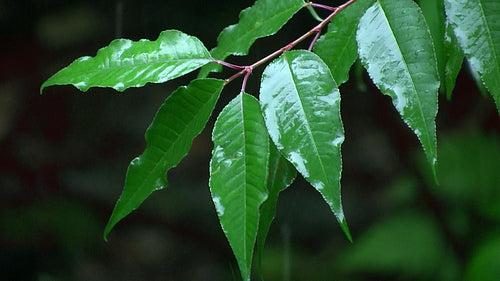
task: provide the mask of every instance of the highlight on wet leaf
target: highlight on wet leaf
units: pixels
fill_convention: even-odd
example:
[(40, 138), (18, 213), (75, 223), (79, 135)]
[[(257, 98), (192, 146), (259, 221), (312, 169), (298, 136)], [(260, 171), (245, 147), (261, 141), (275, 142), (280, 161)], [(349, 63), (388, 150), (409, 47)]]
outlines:
[[(238, 22), (223, 29), (217, 40), (217, 46), (209, 52), (200, 40), (177, 30), (163, 30), (155, 41), (118, 39), (98, 50), (94, 57), (81, 57), (46, 80), (40, 87), (40, 94), (47, 87), (55, 85), (71, 85), (84, 92), (93, 87), (109, 87), (121, 92), (131, 87), (141, 87), (149, 83), (161, 83), (177, 78), (200, 68), (199, 78), (177, 89), (164, 101), (145, 134), (146, 147), (143, 153), (131, 161), (126, 174), (124, 187), (104, 231), (104, 239), (119, 222), (137, 208), (154, 192), (168, 187), (167, 173), (176, 167), (188, 152), (194, 139), (206, 126), (226, 84), (243, 77), (241, 91), (224, 106), (215, 122), (212, 133), (213, 148), (210, 163), (209, 189), (221, 227), (236, 258), (242, 280), (251, 281), (254, 250), (258, 266), (257, 273), (263, 281), (263, 253), (281, 192), (292, 184), (298, 173), (318, 191), (333, 213), (348, 239), (353, 241), (344, 215), (341, 192), (342, 164), (342, 147), (345, 137), (341, 111), (341, 96), (338, 87), (348, 81), (353, 63), (359, 91), (345, 91), (350, 94), (369, 89), (362, 82), (365, 68), (372, 81), (382, 93), (390, 97), (400, 116), (420, 141), (436, 182), (437, 178), (437, 151), (436, 120), (439, 89), (450, 99), (464, 60), (481, 93), (486, 96), (490, 91), (500, 114), (500, 0), (345, 0), (336, 8), (301, 0), (256, 0), (252, 6), (241, 11)], [(383, 247), (373, 247), (378, 240), (388, 238), (386, 229), (407, 233), (407, 222), (419, 221), (423, 230), (432, 230), (433, 222), (417, 214), (409, 213), (384, 222), (353, 254), (344, 256), (344, 264), (354, 269), (367, 262), (373, 265), (395, 265), (398, 270), (402, 264), (400, 257), (388, 255), (385, 260), (364, 249), (386, 251)], [(257, 39), (273, 35), (279, 31), (306, 5), (312, 17), (320, 22), (282, 47), (248, 65), (237, 65), (223, 61), (231, 56), (246, 56)], [(472, 260), (466, 272), (471, 280), (481, 272), (481, 262), (492, 260), (491, 251), (480, 251)], [(247, 80), (257, 78), (255, 68), (264, 66), (258, 99), (246, 93)], [(476, 209), (495, 220), (500, 214), (495, 200), (482, 200)], [(212, 72), (220, 70), (222, 64), (237, 71), (225, 80), (205, 78)], [(435, 241), (436, 234), (428, 231), (412, 237), (425, 237), (415, 242)], [(484, 172), (484, 167), (494, 167), (490, 151), (488, 161), (482, 161), (477, 169)], [(313, 51), (293, 50), (305, 42)], [(456, 182), (456, 168), (447, 164), (451, 177)], [(477, 160), (477, 153), (472, 149), (468, 158)], [(323, 19), (315, 11), (324, 8), (319, 14), (331, 13)], [(432, 260), (439, 258), (434, 248)], [(455, 194), (458, 185), (452, 184)], [(472, 145), (477, 148), (489, 145)]]
[(40, 94), (47, 86), (58, 85), (72, 85), (84, 92), (93, 87), (110, 87), (118, 91), (123, 91), (128, 88), (144, 86), (147, 82), (156, 83), (161, 83), (184, 75), (208, 63), (212, 57), (201, 41), (194, 37), (176, 30), (168, 30), (162, 32), (156, 41), (142, 40), (136, 42), (126, 39), (117, 39), (113, 41), (106, 47), (100, 49), (94, 57), (85, 56), (78, 59), (55, 74), (41, 85)]
[(294, 165), (298, 172), (314, 187), (320, 192), (336, 217), (347, 237), (351, 239), (343, 211), (341, 201), (340, 183), (342, 166), (341, 151), (341, 145), (344, 140), (344, 132), (340, 112), (340, 93), (327, 65), (316, 54), (302, 50), (296, 50), (285, 53), (267, 66), (262, 76), (260, 98), (263, 114), (270, 137), (283, 156)]
[(500, 29), (500, 1), (494, 0), (471, 0), (465, 1), (449, 0), (445, 0), (445, 6), (447, 18), (462, 49), (475, 71), (479, 73), (484, 84), (493, 97), (496, 103), (498, 111), (500, 112)]
[(220, 114), (214, 126), (212, 137), (214, 145), (210, 167), (210, 175), (209, 184), (212, 197), (222, 228), (236, 257), (243, 280), (250, 280), (251, 267), (254, 247), (258, 231), (261, 205), (268, 197), (267, 185), (269, 158), (269, 139), (261, 112), (259, 103), (254, 97), (247, 94), (241, 93), (225, 106)]
[(440, 84), (434, 47), (424, 18), (418, 6), (412, 0), (379, 0), (368, 9), (360, 21), (357, 34), (358, 48), (360, 59), (375, 85), (385, 94), (391, 97), (394, 105), (403, 119), (418, 137), (423, 147), (434, 174), (436, 174), (437, 162), (437, 143), (435, 119), (438, 111), (438, 91)]
[(215, 79), (198, 79), (193, 81), (187, 86), (180, 87), (168, 97), (158, 111), (152, 123), (147, 130), (145, 136), (147, 146), (142, 155), (132, 160), (128, 169), (123, 191), (106, 226), (104, 233), (105, 240), (107, 235), (118, 222), (134, 210), (154, 191), (167, 187), (167, 172), (178, 164), (188, 152), (195, 137), (202, 131), (210, 117), (224, 85), (224, 81)]

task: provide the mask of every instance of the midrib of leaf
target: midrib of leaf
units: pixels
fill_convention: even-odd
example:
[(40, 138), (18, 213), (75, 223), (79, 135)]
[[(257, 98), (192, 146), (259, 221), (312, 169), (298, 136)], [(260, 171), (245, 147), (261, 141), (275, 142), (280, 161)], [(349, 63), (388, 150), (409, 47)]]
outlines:
[[(245, 119), (244, 104), (244, 96), (242, 93), (241, 95), (240, 112), (242, 116), (241, 121), (242, 119), (242, 124), (243, 132), (242, 136), (244, 145), (243, 157), (244, 167), (244, 172), (243, 170), (245, 180), (243, 196), (244, 198), (244, 215), (245, 221), (247, 218), (247, 186), (248, 182), (247, 175), (247, 153), (246, 132), (247, 132)], [(243, 252), (245, 253), (244, 257), (245, 265), (247, 264), (247, 249), (245, 241), (246, 241), (247, 229), (246, 224), (247, 223), (243, 224), (243, 231), (244, 235), (245, 235), (243, 244), (244, 248)]]
[[(277, 164), (275, 165), (271, 165), (272, 163), (269, 163), (269, 167), (274, 167), (276, 168), (271, 171), (270, 169), (269, 175), (275, 175), (278, 173), (280, 158), (278, 157), (276, 157), (275, 163), (272, 164)], [(268, 186), (274, 186), (275, 182), (277, 179), (276, 175), (271, 177), (269, 177), (268, 184)]]
[[(388, 20), (388, 19), (387, 15), (379, 2), (380, 7), (389, 28), (393, 37), (396, 42), (397, 47), (405, 68), (408, 76), (411, 81), (411, 85), (414, 93), (416, 93), (416, 95), (418, 102), (418, 108), (425, 127), (426, 132), (430, 132), (428, 127), (427, 122), (425, 122), (426, 119), (422, 110), (422, 106), (420, 94), (419, 93), (415, 87), (415, 83), (411, 73), (409, 69), (408, 70), (408, 65), (404, 56), (404, 52), (400, 49), (400, 45), (398, 41), (393, 28)], [(426, 141), (428, 145), (432, 146), (432, 143), (429, 143), (428, 137), (427, 139), (426, 137)], [(402, 111), (401, 114), (403, 114)]]
[[(357, 29), (356, 31), (356, 29), (352, 29), (352, 31), (348, 37), (346, 37), (350, 40), (344, 40), (348, 42), (351, 41), (351, 40), (353, 36), (355, 37)], [(343, 44), (343, 46), (340, 53), (342, 54), (346, 53), (347, 47), (348, 44)], [(339, 60), (337, 60), (335, 64), (336, 65), (337, 65)], [(338, 81), (334, 81), (338, 84), (339, 83)]]
[(314, 147), (315, 153), (318, 157), (322, 172), (326, 181), (329, 183), (331, 182), (327, 176), (326, 170), (323, 163), (323, 159), (321, 159), (318, 148), (311, 129), (308, 118), (304, 115), (305, 110), (304, 109), (303, 103), (299, 94), (298, 95), (299, 91), (296, 87), (297, 84), (291, 68), (290, 69), (290, 64), (287, 57), (285, 52), (285, 56), (284, 56), (287, 61), (287, 66), (291, 75), (291, 80), (294, 82), (293, 85), (299, 101), (300, 102), (301, 114), (304, 120), (306, 120), (305, 122), (308, 135), (312, 141)]
[[(152, 145), (151, 148), (154, 148), (162, 152), (163, 155), (159, 158), (161, 159), (155, 163), (152, 171), (156, 170), (161, 164), (167, 156), (181, 139), (182, 138), (176, 138), (176, 140), (172, 142), (167, 150), (165, 150), (156, 145)], [(159, 123), (164, 127), (170, 130), (175, 132), (177, 136), (181, 135), (188, 128), (190, 124), (195, 123), (195, 118), (192, 118), (190, 122), (186, 123), (185, 121), (180, 118), (178, 118), (181, 123), (186, 124), (180, 132), (176, 131), (163, 123)], [(134, 197), (137, 193), (143, 189), (146, 182), (149, 182), (150, 179), (154, 177), (153, 173), (149, 173), (146, 177), (141, 183), (139, 187), (135, 189), (133, 193)], [(124, 207), (129, 207), (131, 205), (132, 201), (129, 200)], [(161, 136), (161, 138), (168, 140), (165, 136)], [(141, 161), (145, 161), (142, 158)], [(167, 170), (170, 169), (167, 166)], [(168, 171), (163, 171), (165, 173)], [(172, 168), (176, 166), (172, 166)], [(125, 208), (123, 209), (129, 209)]]
[[(353, 29), (348, 38), (350, 40), (344, 40), (346, 41), (350, 41), (354, 35), (355, 38), (356, 30), (357, 29)], [(340, 53), (344, 54), (346, 52), (347, 48), (347, 45), (349, 44), (344, 44), (343, 49), (342, 47), (342, 52)]]
[(210, 59), (208, 58), (194, 58), (190, 59), (186, 58), (187, 59), (176, 59), (166, 60), (156, 61), (149, 63), (141, 63), (126, 65), (112, 66), (100, 68), (97, 68), (97, 70), (86, 72), (92, 74), (101, 72), (104, 70), (117, 70), (125, 68), (126, 69), (130, 69), (138, 67), (150, 66), (158, 64), (165, 64), (170, 62), (174, 62), (195, 61), (204, 61), (202, 60), (210, 61)]
[[(497, 71), (497, 73), (500, 73), (499, 63), (497, 51), (493, 42), (492, 36), (491, 33), (491, 29), (486, 19), (486, 15), (484, 7), (483, 2), (482, 0), (479, 0), (479, 6), (481, 10), (481, 15), (482, 15), (481, 19), (486, 27), (486, 31), (488, 40), (490, 44), (489, 45), (492, 49), (492, 55), (494, 56), (495, 60), (495, 67)], [(493, 89), (489, 90), (492, 91)]]

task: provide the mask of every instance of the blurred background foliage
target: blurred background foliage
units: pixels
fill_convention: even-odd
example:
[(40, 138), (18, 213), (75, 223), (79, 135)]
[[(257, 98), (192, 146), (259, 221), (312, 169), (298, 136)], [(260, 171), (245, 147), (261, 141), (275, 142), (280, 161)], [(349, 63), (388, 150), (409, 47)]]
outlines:
[[(166, 190), (157, 192), (139, 209), (117, 226), (106, 243), (101, 239), (104, 226), (120, 193), (129, 161), (144, 150), (143, 134), (162, 101), (178, 86), (186, 84), (195, 74), (161, 85), (151, 85), (119, 94), (109, 89), (93, 89), (84, 94), (69, 86), (48, 88), (43, 96), (38, 95), (39, 85), (57, 70), (83, 55), (91, 55), (117, 37), (155, 39), (163, 29), (178, 29), (201, 39), (209, 49), (215, 46), (217, 36), (222, 28), (237, 21), (239, 10), (252, 5), (253, 1), (140, 1), (134, 0), (112, 1), (21, 1), (0, 1), (1, 43), (0, 66), (0, 280), (238, 280), (237, 266), (217, 220), (208, 189), (208, 165), (211, 149), (210, 135), (213, 121), (195, 141), (190, 153), (169, 175), (170, 185)], [(435, 184), (417, 139), (398, 116), (388, 97), (381, 95), (369, 81), (358, 63), (351, 72), (351, 80), (342, 86), (342, 113), (345, 127), (343, 193), (346, 214), (355, 242), (349, 243), (318, 193), (300, 178), (282, 194), (264, 255), (264, 275), (271, 280), (498, 280), (500, 272), (500, 119), (491, 98), (483, 96), (466, 63), (459, 77), (452, 101), (441, 96), (438, 118), (439, 185)], [(275, 38), (259, 40), (251, 50), (250, 57), (261, 57), (289, 42), (315, 23), (306, 11), (301, 11)], [(235, 81), (225, 89), (218, 109), (238, 93), (239, 83)], [(251, 77), (248, 92), (258, 94), (259, 69)], [(231, 62), (242, 64), (250, 62), (249, 58), (230, 58)], [(217, 75), (227, 78), (231, 71)]]

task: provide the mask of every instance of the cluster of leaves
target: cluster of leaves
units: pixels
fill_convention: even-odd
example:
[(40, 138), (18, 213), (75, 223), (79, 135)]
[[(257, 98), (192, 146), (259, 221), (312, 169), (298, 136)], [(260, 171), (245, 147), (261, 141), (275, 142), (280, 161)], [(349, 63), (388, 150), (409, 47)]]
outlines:
[[(435, 118), (438, 110), (438, 94), (440, 90), (450, 97), (459, 71), (465, 57), (493, 97), (500, 111), (500, 3), (496, 0), (420, 0), (418, 4), (410, 0), (350, 0), (337, 8), (296, 0), (257, 0), (255, 4), (240, 13), (239, 22), (224, 29), (218, 37), (218, 46), (210, 51), (196, 38), (175, 30), (163, 31), (156, 41), (117, 39), (98, 51), (95, 57), (81, 57), (48, 79), (41, 87), (41, 91), (48, 86), (70, 84), (83, 91), (93, 87), (111, 87), (118, 91), (151, 83), (162, 83), (201, 68), (199, 78), (173, 92), (162, 105), (145, 135), (147, 146), (143, 154), (132, 160), (128, 169), (123, 192), (105, 229), (105, 237), (117, 223), (135, 209), (154, 191), (167, 187), (166, 173), (178, 164), (189, 151), (192, 141), (205, 127), (225, 85), (243, 75), (242, 90), (220, 113), (213, 129), (213, 147), (209, 183), (212, 198), (222, 227), (236, 257), (243, 280), (249, 280), (255, 244), (260, 257), (274, 214), (279, 193), (293, 182), (298, 172), (321, 194), (339, 222), (347, 237), (351, 239), (342, 208), (340, 187), (342, 167), (341, 146), (344, 140), (344, 131), (340, 111), (340, 93), (337, 87), (347, 81), (350, 67), (359, 58), (374, 83), (382, 93), (390, 96), (397, 111), (419, 139), (434, 174), (437, 166), (437, 144)], [(286, 46), (248, 66), (239, 66), (223, 61), (232, 55), (245, 56), (256, 39), (276, 34), (300, 9), (305, 8), (330, 10), (331, 14), (308, 32)], [(263, 72), (258, 99), (245, 92), (246, 82), (253, 69), (270, 61)], [(237, 70), (236, 74), (226, 80), (207, 78), (211, 72), (220, 70), (221, 65)], [(309, 50), (290, 50), (300, 42), (313, 36)], [(328, 25), (327, 31), (320, 33)]]

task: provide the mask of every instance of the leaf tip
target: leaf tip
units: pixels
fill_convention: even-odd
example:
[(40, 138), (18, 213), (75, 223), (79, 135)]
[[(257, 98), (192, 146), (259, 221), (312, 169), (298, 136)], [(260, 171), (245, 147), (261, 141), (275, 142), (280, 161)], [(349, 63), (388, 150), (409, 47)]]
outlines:
[(110, 221), (108, 221), (107, 225), (105, 227), (103, 235), (103, 238), (105, 242), (108, 242), (108, 236), (110, 232), (116, 223), (112, 223), (110, 217)]
[(341, 228), (349, 241), (349, 242), (353, 243), (352, 235), (351, 234), (349, 228), (347, 224), (347, 222), (344, 217), (341, 221), (339, 221)]
[(40, 95), (44, 94), (43, 93), (43, 90), (47, 87), (51, 85), (48, 85), (48, 80), (47, 80), (41, 84), (39, 91)]
[(430, 161), (432, 171), (435, 183), (437, 184), (435, 185), (439, 185), (439, 182), (437, 174), (437, 167), (438, 163), (437, 158), (432, 158)]

